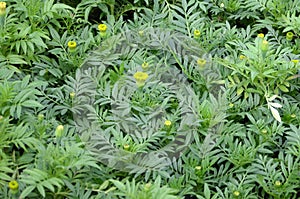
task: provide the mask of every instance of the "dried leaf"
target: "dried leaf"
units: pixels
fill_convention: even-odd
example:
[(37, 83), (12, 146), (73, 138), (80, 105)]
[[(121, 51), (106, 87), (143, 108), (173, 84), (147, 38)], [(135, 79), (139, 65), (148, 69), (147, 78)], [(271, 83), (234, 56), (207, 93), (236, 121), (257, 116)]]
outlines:
[(269, 103), (269, 105), (271, 105), (273, 107), (278, 108), (282, 108), (282, 105), (278, 103)]
[(273, 116), (278, 122), (281, 122), (281, 118), (278, 111), (276, 110), (278, 109), (276, 109), (271, 106), (270, 105), (270, 109)]

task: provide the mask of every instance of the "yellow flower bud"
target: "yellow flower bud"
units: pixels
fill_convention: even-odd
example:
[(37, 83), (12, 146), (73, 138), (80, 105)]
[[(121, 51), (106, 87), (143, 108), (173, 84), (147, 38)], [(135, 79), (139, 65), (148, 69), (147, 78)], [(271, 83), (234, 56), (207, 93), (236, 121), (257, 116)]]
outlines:
[(263, 33), (259, 33), (257, 36), (260, 38), (264, 38), (264, 34)]
[(195, 169), (197, 170), (201, 170), (203, 168), (200, 166), (196, 166)]
[(268, 41), (264, 40), (263, 41), (261, 46), (261, 50), (264, 52), (266, 52), (267, 51), (269, 46)]
[(194, 29), (194, 38), (200, 38), (201, 32), (200, 31), (196, 29), (195, 31)]
[(277, 187), (281, 186), (281, 182), (279, 181), (275, 181), (275, 186)]
[(261, 133), (266, 134), (268, 131), (266, 129), (262, 129), (261, 132)]
[(148, 183), (144, 185), (144, 189), (145, 191), (149, 191), (152, 185), (151, 183)]
[(38, 114), (38, 121), (42, 121), (44, 119), (44, 115), (42, 114)]
[(72, 92), (69, 94), (71, 99), (73, 99), (75, 96), (75, 92)]
[(144, 31), (142, 30), (138, 32), (140, 36), (143, 36), (144, 35)]
[(0, 16), (4, 16), (6, 13), (6, 3), (4, 2), (0, 2)]
[(206, 64), (206, 60), (201, 58), (200, 57), (197, 61), (197, 63), (201, 70), (202, 69), (204, 68)]
[(286, 39), (287, 41), (291, 41), (292, 40), (294, 36), (293, 32), (287, 32), (286, 35)]
[(130, 147), (130, 145), (128, 144), (126, 144), (122, 147), (126, 150), (128, 150)]
[(146, 70), (149, 68), (149, 64), (146, 62), (145, 61), (142, 65), (142, 67), (145, 71)]
[(12, 195), (14, 195), (18, 193), (19, 184), (18, 183), (16, 180), (13, 180), (9, 182), (8, 186)]
[(11, 190), (17, 190), (19, 186), (18, 182), (15, 180), (11, 181), (10, 181), (8, 185)]
[(240, 192), (238, 191), (234, 191), (233, 194), (236, 198), (237, 197), (240, 195)]
[(243, 55), (240, 55), (239, 58), (241, 60), (245, 59), (247, 57)]

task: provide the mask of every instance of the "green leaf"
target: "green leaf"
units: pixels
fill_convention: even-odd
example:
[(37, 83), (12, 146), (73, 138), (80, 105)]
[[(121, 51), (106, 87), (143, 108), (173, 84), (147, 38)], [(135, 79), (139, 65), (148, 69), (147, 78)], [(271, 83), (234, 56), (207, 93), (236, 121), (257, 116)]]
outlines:
[(107, 188), (109, 184), (109, 181), (107, 180), (103, 182), (99, 188), (99, 190), (103, 190)]
[(38, 185), (37, 183), (37, 188), (40, 194), (44, 197), (46, 196), (44, 187), (39, 183)]
[(33, 185), (26, 187), (21, 194), (19, 198), (26, 198), (35, 188), (35, 186)]
[(23, 50), (24, 54), (27, 54), (27, 43), (23, 40), (20, 41), (20, 42), (22, 50)]
[(27, 64), (27, 63), (22, 56), (18, 55), (17, 55), (10, 54), (6, 57), (10, 64)]
[(211, 193), (207, 183), (205, 183), (204, 186), (204, 195), (206, 199), (210, 199), (211, 197)]
[(239, 94), (243, 93), (244, 89), (243, 87), (239, 87), (237, 90), (237, 95), (241, 95)]
[(28, 100), (21, 103), (21, 105), (25, 107), (36, 107), (41, 108), (44, 106), (42, 105), (38, 102), (33, 100)]
[(285, 92), (289, 92), (289, 89), (283, 85), (280, 85), (278, 86), (281, 91)]
[(60, 41), (60, 36), (56, 30), (51, 26), (48, 26), (49, 28), (50, 33), (52, 37), (54, 40), (54, 41), (58, 42), (58, 46)]
[(126, 187), (125, 184), (124, 184), (121, 182), (116, 180), (110, 179), (111, 182), (121, 191), (126, 191)]

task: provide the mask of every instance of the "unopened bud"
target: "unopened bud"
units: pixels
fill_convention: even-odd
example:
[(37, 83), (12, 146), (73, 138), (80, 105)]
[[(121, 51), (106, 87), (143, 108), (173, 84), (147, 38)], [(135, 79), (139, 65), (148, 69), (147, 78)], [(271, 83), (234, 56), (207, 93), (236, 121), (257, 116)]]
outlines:
[(4, 16), (6, 13), (6, 3), (4, 2), (0, 2), (0, 16)]
[(267, 51), (269, 46), (268, 41), (264, 40), (263, 41), (261, 46), (261, 50), (264, 52), (266, 52)]
[(64, 126), (62, 125), (58, 125), (55, 132), (55, 136), (58, 138), (62, 136), (64, 130)]
[(38, 114), (38, 121), (42, 121), (44, 119), (44, 115), (42, 114)]
[(72, 92), (69, 94), (71, 99), (73, 99), (75, 96), (75, 92)]

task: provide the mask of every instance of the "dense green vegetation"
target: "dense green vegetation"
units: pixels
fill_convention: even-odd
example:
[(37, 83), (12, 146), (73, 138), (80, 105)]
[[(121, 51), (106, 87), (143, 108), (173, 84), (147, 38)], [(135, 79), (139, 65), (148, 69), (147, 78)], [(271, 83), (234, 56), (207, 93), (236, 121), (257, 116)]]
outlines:
[(300, 197), (300, 91), (299, 70), (300, 32), (299, 1), (265, 0), (181, 0), (128, 0), (124, 1), (106, 0), (59, 1), (49, 0), (7, 0), (0, 3), (0, 198), (41, 198), (70, 199), (113, 198), (163, 199), (182, 198), (217, 199), (256, 199), (260, 198), (295, 199)]

